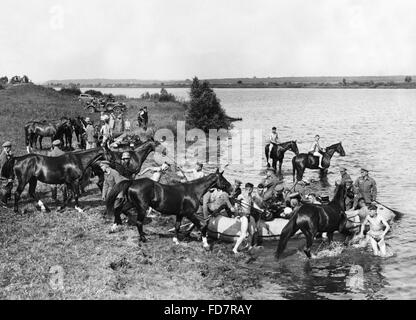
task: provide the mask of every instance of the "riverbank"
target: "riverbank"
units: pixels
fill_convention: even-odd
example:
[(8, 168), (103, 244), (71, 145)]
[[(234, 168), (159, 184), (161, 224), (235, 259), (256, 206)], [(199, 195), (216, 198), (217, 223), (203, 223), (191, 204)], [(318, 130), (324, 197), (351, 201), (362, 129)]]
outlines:
[[(121, 231), (114, 234), (109, 233), (111, 222), (106, 223), (102, 217), (104, 206), (98, 189), (93, 183), (88, 186), (85, 194), (79, 200), (85, 211), (79, 214), (72, 206), (60, 214), (51, 202), (49, 186), (39, 183), (37, 190), (41, 197), (53, 211), (49, 213), (37, 212), (27, 197), (27, 188), (23, 195), (21, 206), (22, 214), (16, 214), (10, 209), (0, 208), (0, 299), (221, 299), (243, 299), (246, 289), (256, 290), (260, 285), (260, 278), (264, 276), (262, 272), (254, 272), (247, 267), (245, 255), (234, 257), (229, 244), (215, 244), (210, 252), (203, 250), (201, 242), (193, 238), (175, 246), (168, 230), (174, 227), (174, 217), (158, 217), (144, 227), (149, 241), (145, 243), (139, 243), (136, 227), (124, 225)], [(88, 115), (75, 97), (63, 95), (51, 89), (25, 84), (0, 91), (0, 103), (2, 110), (0, 117), (0, 133), (2, 141), (7, 139), (13, 141), (15, 155), (25, 154), (23, 126), (26, 121), (36, 118), (54, 119), (63, 116)], [(156, 128), (174, 126), (177, 120), (184, 120), (184, 106), (177, 103), (162, 103), (132, 99), (123, 100), (128, 106), (128, 117), (133, 121), (140, 106), (148, 106), (150, 114), (150, 125)], [(143, 168), (154, 164), (152, 154), (145, 163)], [(93, 119), (98, 119), (99, 114), (93, 114)]]

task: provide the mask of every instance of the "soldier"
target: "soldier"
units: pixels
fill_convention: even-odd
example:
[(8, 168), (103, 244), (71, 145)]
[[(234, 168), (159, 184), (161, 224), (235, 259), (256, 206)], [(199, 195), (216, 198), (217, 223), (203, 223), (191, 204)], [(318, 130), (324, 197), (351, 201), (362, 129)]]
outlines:
[(121, 175), (129, 179), (134, 179), (133, 174), (135, 170), (134, 169), (130, 162), (131, 160), (131, 156), (129, 152), (123, 152), (122, 156), (121, 165), (119, 172)]
[(96, 147), (95, 132), (95, 130), (92, 124), (92, 122), (90, 118), (88, 117), (84, 120), (86, 120), (87, 125), (85, 129), (86, 137), (86, 150), (91, 149)]
[(13, 185), (13, 179), (9, 177), (10, 178), (7, 178), (3, 177), (2, 172), (3, 167), (13, 156), (11, 149), (12, 149), (12, 145), (10, 141), (7, 141), (2, 144), (3, 149), (0, 155), (0, 186), (3, 190), (2, 191), (2, 199), (0, 199), (0, 205), (4, 207), (6, 207), (7, 200), (11, 197), (11, 193)]
[(367, 205), (371, 204), (372, 202), (376, 201), (377, 194), (377, 190), (376, 181), (368, 175), (368, 169), (362, 167), (361, 172), (361, 177), (357, 178), (358, 179), (354, 182), (354, 186), (356, 197), (356, 199), (363, 197)]
[[(110, 162), (106, 160), (100, 162), (100, 168), (103, 170), (104, 174), (104, 182), (102, 192), (102, 200), (106, 201), (107, 197), (109, 193), (116, 184), (120, 182), (128, 179), (110, 167)], [(121, 198), (122, 199), (124, 195), (119, 197)]]
[(113, 133), (112, 129), (110, 125), (110, 119), (108, 115), (104, 115), (104, 124), (101, 129), (100, 132), (100, 133), (103, 137), (102, 144), (102, 146), (108, 145), (112, 138)]

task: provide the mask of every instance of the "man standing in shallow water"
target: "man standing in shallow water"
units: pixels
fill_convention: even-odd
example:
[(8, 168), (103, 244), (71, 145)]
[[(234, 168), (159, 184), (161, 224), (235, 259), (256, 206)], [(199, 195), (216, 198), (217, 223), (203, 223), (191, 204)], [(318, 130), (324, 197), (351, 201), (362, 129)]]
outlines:
[(369, 215), (365, 219), (362, 224), (360, 235), (360, 237), (363, 237), (364, 230), (367, 223), (371, 229), (367, 232), (366, 239), (370, 241), (373, 249), (374, 255), (383, 257), (386, 256), (386, 244), (384, 238), (387, 233), (390, 229), (389, 225), (385, 219), (377, 213), (377, 206), (371, 204), (368, 209), (369, 209)]
[[(370, 204), (375, 201), (376, 201), (377, 195), (377, 190), (376, 181), (368, 175), (368, 171), (366, 168), (362, 168), (361, 171), (361, 175), (354, 183), (354, 187), (357, 201), (360, 197), (364, 198), (366, 204)], [(355, 201), (354, 206), (356, 206), (356, 202)]]

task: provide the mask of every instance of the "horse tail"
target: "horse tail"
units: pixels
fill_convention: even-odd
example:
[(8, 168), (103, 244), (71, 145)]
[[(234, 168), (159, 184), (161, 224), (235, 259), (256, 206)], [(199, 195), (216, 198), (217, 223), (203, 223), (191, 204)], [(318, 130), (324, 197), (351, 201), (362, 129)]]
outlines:
[(289, 221), (283, 229), (281, 233), (280, 237), (276, 254), (276, 257), (279, 258), (285, 249), (288, 241), (290, 237), (294, 235), (299, 229), (296, 222), (298, 215), (298, 210), (295, 210), (294, 214), (293, 215), (290, 219)]
[(115, 210), (114, 205), (118, 195), (120, 194), (120, 192), (124, 193), (126, 196), (128, 190), (134, 181), (135, 180), (123, 180), (114, 186), (109, 193), (106, 200), (107, 216), (114, 216), (114, 212)]
[(292, 160), (292, 168), (293, 182), (295, 182), (296, 167), (296, 163), (295, 160), (296, 162), (296, 157), (293, 157)]

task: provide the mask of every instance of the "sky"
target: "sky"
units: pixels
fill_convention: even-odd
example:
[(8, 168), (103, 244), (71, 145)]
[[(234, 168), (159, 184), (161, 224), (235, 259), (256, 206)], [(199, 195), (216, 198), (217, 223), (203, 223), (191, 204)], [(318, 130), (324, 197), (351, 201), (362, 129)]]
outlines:
[(391, 75), (416, 74), (416, 0), (313, 0), (226, 0), (81, 0), (2, 0), (0, 26), (0, 76), (28, 75), (35, 83), (53, 79), (99, 78), (166, 80), (184, 79), (196, 76), (203, 79), (233, 77), (326, 76)]

